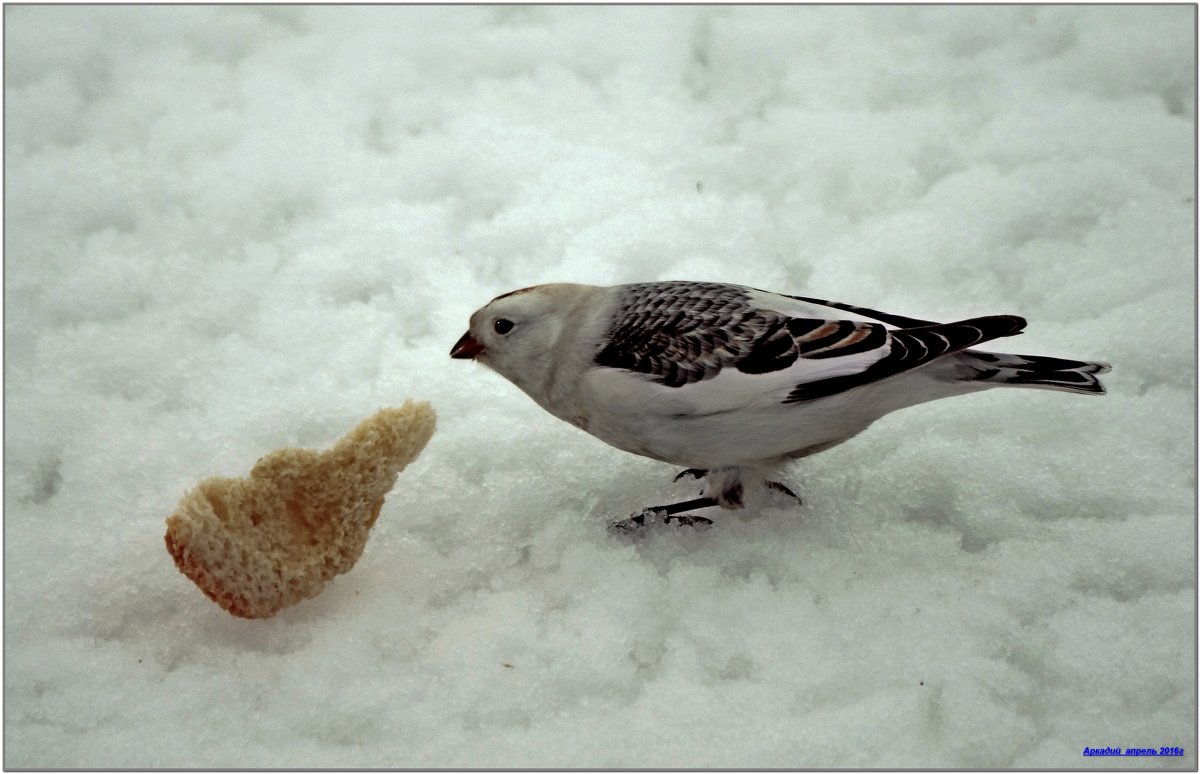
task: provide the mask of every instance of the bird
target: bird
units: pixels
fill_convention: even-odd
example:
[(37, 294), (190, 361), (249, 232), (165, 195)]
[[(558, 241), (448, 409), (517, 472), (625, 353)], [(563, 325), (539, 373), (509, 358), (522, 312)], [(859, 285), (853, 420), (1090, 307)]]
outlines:
[(989, 315), (943, 323), (879, 311), (851, 304), (714, 282), (662, 281), (603, 286), (571, 283), (541, 284), (500, 294), (471, 315), (468, 330), (452, 347), (450, 358), (475, 360), (509, 380), (549, 413), (624, 451), (685, 468), (677, 477), (705, 479), (700, 498), (645, 509), (611, 525), (616, 531), (631, 532), (651, 521), (698, 526), (711, 526), (712, 520), (693, 512), (709, 507), (743, 508), (747, 486), (758, 486), (800, 499), (772, 476), (791, 461), (822, 452), (855, 437), (883, 415), (925, 402), (1000, 387), (1036, 388), (1097, 395), (1106, 393), (1098, 376), (1111, 370), (1108, 363), (974, 350), (984, 342), (1020, 334), (1028, 322), (1017, 315)]

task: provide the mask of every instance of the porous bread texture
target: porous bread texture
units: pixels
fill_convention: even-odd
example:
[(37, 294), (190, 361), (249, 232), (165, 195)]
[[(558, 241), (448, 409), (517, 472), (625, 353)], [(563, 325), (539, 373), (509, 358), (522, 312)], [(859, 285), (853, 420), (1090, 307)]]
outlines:
[(408, 400), (399, 408), (385, 408), (361, 423), (325, 453), (295, 448), (277, 449), (258, 461), (247, 478), (208, 478), (184, 496), (167, 522), (166, 544), (179, 569), (210, 598), (234, 616), (263, 619), (294, 603), (316, 596), (333, 577), (350, 569), (361, 556), (371, 529), (399, 472), (418, 456), (435, 429), (435, 413), (428, 403)]

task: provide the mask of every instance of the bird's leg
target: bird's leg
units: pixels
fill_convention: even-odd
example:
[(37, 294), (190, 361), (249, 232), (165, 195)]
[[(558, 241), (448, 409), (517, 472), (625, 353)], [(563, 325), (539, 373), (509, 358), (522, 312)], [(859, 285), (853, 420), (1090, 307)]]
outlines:
[(689, 515), (681, 515), (688, 511), (719, 505), (717, 501), (709, 497), (702, 497), (691, 500), (667, 505), (646, 508), (629, 518), (612, 524), (609, 530), (622, 533), (632, 532), (645, 526), (647, 516), (653, 519), (661, 518), (664, 523), (692, 526), (713, 524), (712, 520), (701, 516)]
[(764, 483), (768, 490), (775, 491), (792, 498), (795, 500), (797, 505), (801, 505), (802, 501), (800, 497), (793, 492), (790, 488), (779, 482), (773, 481), (768, 481)]
[(664, 523), (676, 522), (681, 525), (693, 525), (697, 524), (710, 525), (714, 522), (710, 519), (699, 516), (679, 515), (685, 512), (707, 507), (712, 507), (718, 505), (717, 501), (710, 497), (702, 497), (691, 500), (647, 509), (650, 513), (662, 516)]
[[(797, 505), (802, 505), (802, 499), (783, 483), (775, 481), (765, 481), (765, 486), (768, 490), (778, 492), (795, 500)], [(676, 482), (688, 475), (695, 479), (700, 479), (706, 476), (707, 470), (695, 468), (689, 468), (681, 471), (672, 480)], [(735, 495), (735, 499), (740, 500), (740, 493)]]

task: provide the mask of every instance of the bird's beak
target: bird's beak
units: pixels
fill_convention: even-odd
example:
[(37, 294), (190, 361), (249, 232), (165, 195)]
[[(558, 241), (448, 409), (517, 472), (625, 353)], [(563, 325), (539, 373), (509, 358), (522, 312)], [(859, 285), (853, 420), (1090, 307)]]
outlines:
[(450, 357), (457, 359), (473, 359), (483, 351), (483, 345), (474, 338), (467, 332), (459, 339), (450, 352)]

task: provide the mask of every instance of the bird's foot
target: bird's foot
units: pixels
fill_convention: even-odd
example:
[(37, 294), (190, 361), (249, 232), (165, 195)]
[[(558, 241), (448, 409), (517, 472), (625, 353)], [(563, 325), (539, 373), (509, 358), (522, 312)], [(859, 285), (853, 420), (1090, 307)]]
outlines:
[(686, 515), (672, 514), (663, 516), (663, 522), (669, 524), (673, 523), (679, 526), (689, 526), (705, 528), (709, 527), (713, 524), (712, 520), (705, 517), (694, 515)]
[(627, 534), (631, 534), (639, 530), (645, 526), (645, 510), (628, 518), (610, 523), (607, 530), (612, 534), (622, 535)]
[(662, 506), (646, 508), (627, 519), (611, 523), (609, 531), (618, 534), (628, 534), (643, 528), (648, 521), (661, 521), (666, 524), (706, 528), (712, 525), (713, 521), (705, 517), (689, 514), (685, 512), (718, 505), (717, 501), (707, 496), (691, 500)]
[(768, 490), (778, 492), (795, 500), (797, 505), (801, 505), (803, 501), (790, 488), (779, 482), (773, 481), (768, 481), (764, 484)]
[[(794, 500), (797, 505), (802, 505), (802, 500), (792, 489), (780, 482), (774, 481), (766, 481), (765, 486), (768, 491), (777, 492)], [(724, 493), (724, 499), (731, 505), (739, 508), (742, 504), (742, 491), (740, 483)], [(697, 468), (687, 468), (675, 475), (673, 481), (677, 482), (684, 477), (690, 477), (697, 480), (705, 477), (709, 471)]]

